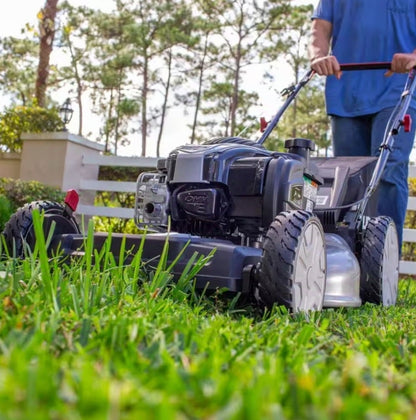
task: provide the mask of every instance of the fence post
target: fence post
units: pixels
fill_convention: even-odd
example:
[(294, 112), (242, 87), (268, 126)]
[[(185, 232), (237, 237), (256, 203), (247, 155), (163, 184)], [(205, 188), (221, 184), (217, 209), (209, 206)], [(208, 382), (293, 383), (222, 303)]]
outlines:
[[(81, 137), (65, 131), (65, 132), (31, 133), (24, 133), (21, 137), (23, 143), (21, 156), (20, 177), (23, 180), (35, 180), (47, 185), (59, 188), (63, 191), (70, 189), (75, 189), (80, 192), (80, 184), (82, 179), (98, 179), (99, 165), (83, 165), (83, 158), (98, 155), (104, 150), (104, 146)], [(79, 200), (86, 204), (94, 205), (95, 191), (81, 191)]]

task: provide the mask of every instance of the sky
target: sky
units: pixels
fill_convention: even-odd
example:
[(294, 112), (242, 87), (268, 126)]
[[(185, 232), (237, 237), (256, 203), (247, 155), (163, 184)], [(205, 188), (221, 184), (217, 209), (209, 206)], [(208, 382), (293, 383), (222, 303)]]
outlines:
[[(28, 23), (37, 26), (37, 14), (41, 8), (45, 5), (45, 0), (13, 0), (7, 2), (3, 0), (0, 15), (0, 37), (13, 36), (19, 36), (22, 28)], [(186, 129), (187, 122), (181, 110), (176, 110), (171, 112), (166, 125), (165, 133), (175, 133), (168, 143), (164, 140), (161, 150), (162, 155), (167, 155), (170, 150), (179, 145), (185, 143), (188, 139), (189, 133)], [(275, 73), (279, 72), (279, 80), (281, 85), (277, 86), (275, 93), (271, 93), (269, 89), (262, 86), (261, 79), (262, 71), (253, 68), (252, 73), (249, 77), (252, 83), (258, 88), (259, 96), (264, 99), (263, 104), (265, 109), (273, 108), (279, 99), (277, 93), (288, 84), (282, 75), (286, 70), (277, 68)], [(112, 10), (114, 1), (110, 0), (68, 0), (74, 6), (88, 5), (89, 7), (99, 9), (108, 12)], [(87, 138), (90, 140), (96, 140), (98, 133), (97, 128), (100, 124), (100, 118), (92, 114), (87, 114), (84, 117), (86, 127), (85, 132), (91, 131), (93, 134)], [(118, 154), (128, 156), (140, 154), (139, 146), (140, 142), (138, 134), (135, 134), (130, 146), (121, 149)], [(77, 133), (77, 119), (75, 105), (74, 108), (74, 116), (68, 127), (70, 132)], [(56, 94), (55, 101), (63, 103), (69, 93), (64, 88)], [(317, 4), (318, 0), (292, 0), (294, 4)], [(153, 156), (155, 154), (150, 141), (147, 156)], [(276, 111), (272, 109), (270, 114), (264, 115), (268, 118)]]

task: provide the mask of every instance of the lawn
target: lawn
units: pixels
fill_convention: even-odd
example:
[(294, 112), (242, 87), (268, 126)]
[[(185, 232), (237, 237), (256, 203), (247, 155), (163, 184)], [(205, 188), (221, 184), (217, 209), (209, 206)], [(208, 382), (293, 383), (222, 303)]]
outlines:
[[(325, 310), (309, 315), (292, 315), (278, 307), (268, 314), (218, 292), (214, 297), (195, 293), (192, 281), (194, 273), (191, 265), (178, 284), (172, 282), (164, 259), (154, 273), (140, 263), (140, 252), (130, 266), (117, 265), (107, 251), (96, 255), (95, 262), (88, 258), (66, 265), (47, 260), (44, 245), (41, 240), (32, 257), (20, 262), (5, 260), (0, 263), (0, 419), (321, 419), (407, 419), (416, 417), (416, 283), (408, 278), (400, 280), (400, 294), (397, 306), (386, 308), (370, 305), (354, 309)], [(205, 261), (195, 259), (196, 267)]]

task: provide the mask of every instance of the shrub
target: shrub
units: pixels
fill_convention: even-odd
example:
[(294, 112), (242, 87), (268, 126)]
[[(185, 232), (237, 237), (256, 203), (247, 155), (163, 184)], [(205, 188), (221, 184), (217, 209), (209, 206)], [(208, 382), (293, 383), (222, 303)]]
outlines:
[(60, 202), (64, 200), (65, 193), (58, 189), (53, 187), (47, 186), (37, 181), (29, 181), (17, 180), (9, 178), (0, 178), (0, 194), (6, 197), (11, 204), (13, 212), (27, 203), (39, 200), (48, 200)]
[(140, 232), (135, 223), (133, 219), (125, 219), (112, 217), (94, 216), (93, 218), (95, 231), (100, 232), (108, 232), (130, 234), (136, 234)]
[(38, 133), (42, 132), (59, 131), (63, 129), (63, 124), (55, 108), (49, 109), (42, 108), (36, 105), (29, 106), (14, 106), (4, 111), (0, 116), (0, 138), (2, 150), (6, 151), (17, 152), (21, 151), (22, 144), (21, 139), (21, 133), (26, 132)]
[[(404, 242), (402, 249), (402, 259), (409, 261), (416, 261), (416, 243)], [(412, 210), (407, 210), (406, 217), (404, 227), (411, 229), (416, 229), (416, 211)], [(408, 182), (409, 186), (409, 196), (416, 196), (416, 178), (410, 178)]]
[(0, 195), (0, 232), (4, 227), (7, 222), (10, 218), (13, 213), (13, 208), (12, 204), (9, 199), (5, 196), (4, 195)]
[[(105, 232), (110, 231), (116, 233), (139, 233), (133, 219), (112, 218), (100, 216), (94, 216), (94, 226), (96, 231)], [(135, 201), (135, 195), (131, 193), (105, 192), (98, 192), (95, 201), (95, 205), (100, 206), (133, 208)]]

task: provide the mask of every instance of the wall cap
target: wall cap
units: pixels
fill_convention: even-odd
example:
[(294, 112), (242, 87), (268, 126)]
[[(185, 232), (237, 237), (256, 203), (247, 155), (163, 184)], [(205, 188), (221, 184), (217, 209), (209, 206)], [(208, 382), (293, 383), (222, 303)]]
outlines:
[(22, 133), (21, 136), (22, 141), (28, 141), (33, 140), (40, 141), (38, 140), (53, 141), (68, 141), (74, 143), (99, 151), (104, 151), (105, 148), (104, 145), (89, 140), (81, 136), (76, 135), (65, 131), (59, 132), (53, 132), (31, 133)]
[(15, 152), (0, 152), (0, 159), (7, 160), (21, 160), (21, 153)]

